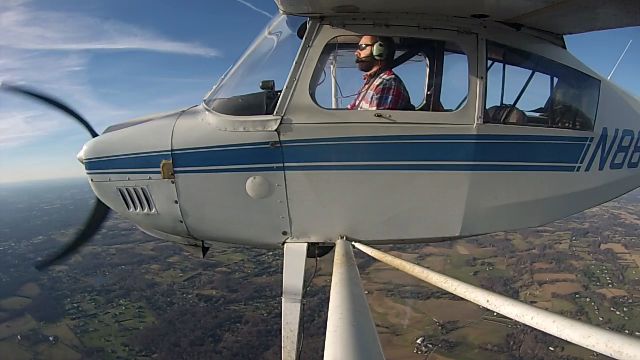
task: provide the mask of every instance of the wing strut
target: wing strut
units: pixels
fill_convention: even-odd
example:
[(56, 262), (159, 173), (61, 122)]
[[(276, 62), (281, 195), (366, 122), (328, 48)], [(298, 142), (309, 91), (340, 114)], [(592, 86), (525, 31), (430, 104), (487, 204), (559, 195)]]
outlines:
[[(640, 340), (559, 315), (493, 292), (476, 287), (455, 279), (395, 257), (360, 243), (353, 243), (355, 247), (376, 259), (428, 283), (507, 317), (570, 342), (617, 359), (637, 359), (640, 352)], [(331, 295), (333, 298), (333, 287)]]
[(284, 248), (283, 275), (282, 308), (282, 360), (296, 360), (299, 354), (300, 326), (305, 267), (308, 243), (285, 243)]
[(336, 241), (336, 249), (334, 257), (327, 326), (325, 341), (324, 360), (331, 360), (349, 359), (354, 360), (370, 360), (384, 359), (382, 349), (361, 283), (359, 274), (350, 244), (345, 239), (341, 238)]

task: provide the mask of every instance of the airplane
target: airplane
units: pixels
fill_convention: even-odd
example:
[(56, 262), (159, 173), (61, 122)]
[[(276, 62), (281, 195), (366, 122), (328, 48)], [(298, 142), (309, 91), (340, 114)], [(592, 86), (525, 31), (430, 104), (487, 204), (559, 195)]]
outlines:
[[(2, 83), (2, 89), (43, 101), (72, 116), (94, 136), (77, 154), (98, 200), (85, 226), (65, 248), (36, 265), (41, 270), (68, 257), (89, 240), (112, 209), (152, 236), (201, 249), (205, 257), (212, 241), (283, 250), (282, 359), (299, 358), (301, 303), (306, 259), (325, 255), (336, 248), (325, 347), (325, 359), (377, 359), (384, 358), (359, 280), (352, 249), (358, 249), (434, 285), (511, 318), (587, 348), (620, 359), (640, 359), (639, 340), (572, 320), (467, 284), (398, 259), (371, 247), (377, 245), (441, 242), (495, 232), (539, 226), (602, 204), (640, 186), (640, 101), (580, 62), (567, 51), (563, 35), (640, 25), (640, 6), (633, 0), (589, 1), (538, 0), (499, 2), (457, 0), (444, 2), (327, 0), (323, 1), (275, 0), (280, 12), (197, 106), (117, 124), (98, 134), (83, 117), (59, 100), (21, 85)], [(346, 89), (359, 86), (353, 61), (359, 38), (365, 34), (392, 37), (396, 48), (390, 67), (404, 79), (411, 93), (411, 110), (346, 110)]]

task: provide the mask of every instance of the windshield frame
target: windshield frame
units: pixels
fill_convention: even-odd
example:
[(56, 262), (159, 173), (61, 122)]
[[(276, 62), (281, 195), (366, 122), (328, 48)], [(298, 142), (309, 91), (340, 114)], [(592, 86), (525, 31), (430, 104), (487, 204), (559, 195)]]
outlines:
[[(302, 17), (278, 14), (268, 23), (264, 29), (260, 31), (256, 37), (243, 53), (223, 74), (212, 88), (202, 100), (202, 105), (207, 111), (227, 117), (235, 117), (239, 118), (256, 117), (260, 118), (278, 116), (280, 106), (283, 98), (288, 97), (289, 93), (292, 88), (291, 82), (292, 74), (299, 66), (301, 54), (305, 48), (304, 45), (308, 38), (307, 33), (301, 40), (297, 33), (304, 24), (309, 24), (310, 19)], [(237, 78), (247, 74), (247, 64), (251, 65), (251, 60), (260, 57), (264, 57), (263, 49), (258, 49), (267, 37), (274, 37), (272, 33), (285, 28), (289, 31), (284, 40), (280, 37), (269, 52), (267, 56), (271, 56), (277, 50), (278, 46), (286, 46), (293, 36), (300, 39), (291, 62), (291, 66), (286, 70), (286, 76), (282, 86), (282, 90), (278, 90), (279, 97), (274, 105), (274, 112), (267, 114), (243, 115), (232, 115), (219, 112), (210, 104), (217, 99), (225, 99), (225, 97), (220, 97), (221, 92), (226, 89), (225, 85), (236, 86), (238, 85), (228, 82), (237, 80)], [(288, 19), (294, 19), (291, 21), (301, 23), (295, 28), (288, 26)], [(231, 95), (230, 97), (247, 95), (252, 93), (241, 93), (243, 94)]]

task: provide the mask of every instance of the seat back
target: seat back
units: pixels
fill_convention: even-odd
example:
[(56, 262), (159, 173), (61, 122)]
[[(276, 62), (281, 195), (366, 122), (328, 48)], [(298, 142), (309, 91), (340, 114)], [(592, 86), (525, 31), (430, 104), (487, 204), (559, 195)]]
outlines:
[(512, 124), (523, 125), (527, 123), (527, 115), (521, 110), (511, 105), (506, 104), (504, 105), (499, 105), (493, 106), (487, 109), (485, 120), (485, 123), (506, 124)]

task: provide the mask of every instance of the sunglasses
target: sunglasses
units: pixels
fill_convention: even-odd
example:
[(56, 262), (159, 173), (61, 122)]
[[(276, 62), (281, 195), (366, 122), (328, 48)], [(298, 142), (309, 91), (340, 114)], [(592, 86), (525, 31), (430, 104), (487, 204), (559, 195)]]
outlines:
[(357, 49), (360, 51), (364, 51), (367, 47), (375, 45), (373, 44), (358, 44)]

